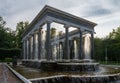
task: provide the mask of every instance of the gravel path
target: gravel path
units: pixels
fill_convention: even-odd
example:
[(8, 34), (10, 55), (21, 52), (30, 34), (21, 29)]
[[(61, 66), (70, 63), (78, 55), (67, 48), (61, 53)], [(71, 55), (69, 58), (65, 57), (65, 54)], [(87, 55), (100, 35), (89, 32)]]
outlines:
[(20, 79), (15, 76), (7, 67), (5, 64), (0, 64), (0, 83), (23, 83)]

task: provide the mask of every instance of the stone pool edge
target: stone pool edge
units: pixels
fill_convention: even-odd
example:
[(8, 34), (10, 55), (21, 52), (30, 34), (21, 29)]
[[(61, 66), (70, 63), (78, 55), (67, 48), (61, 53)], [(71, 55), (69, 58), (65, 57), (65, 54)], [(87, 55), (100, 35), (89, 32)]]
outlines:
[(14, 75), (15, 75), (21, 80), (25, 83), (33, 83), (31, 81), (27, 79), (23, 76), (10, 67), (9, 65), (5, 64), (10, 70)]

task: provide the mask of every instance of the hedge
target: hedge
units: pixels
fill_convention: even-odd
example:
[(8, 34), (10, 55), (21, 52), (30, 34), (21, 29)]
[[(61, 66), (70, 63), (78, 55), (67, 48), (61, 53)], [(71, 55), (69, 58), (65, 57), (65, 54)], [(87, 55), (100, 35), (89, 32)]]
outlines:
[(21, 49), (16, 48), (10, 49), (0, 48), (0, 60), (4, 60), (6, 58), (14, 58), (12, 57), (17, 56), (17, 58), (20, 58), (21, 53)]

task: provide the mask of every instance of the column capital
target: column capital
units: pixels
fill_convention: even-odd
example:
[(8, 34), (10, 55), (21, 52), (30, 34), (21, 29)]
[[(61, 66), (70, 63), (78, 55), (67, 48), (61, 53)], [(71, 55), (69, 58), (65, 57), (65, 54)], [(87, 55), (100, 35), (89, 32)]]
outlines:
[(34, 32), (30, 32), (32, 33), (29, 35), (33, 36), (34, 34)]
[(41, 30), (43, 25), (39, 25), (39, 27), (35, 30)]
[(42, 30), (43, 29), (41, 25), (40, 28), (37, 30)]
[(25, 40), (25, 41), (29, 39), (28, 35), (24, 40)]
[(33, 36), (33, 34), (30, 34), (29, 37)]
[(83, 30), (91, 34), (96, 34), (96, 32), (88, 30)]
[(82, 32), (86, 30), (81, 28), (80, 27), (80, 31), (82, 31)]
[(32, 34), (31, 34), (27, 37), (28, 39), (32, 37)]
[(47, 20), (46, 23), (52, 23), (54, 21), (50, 20)]
[(89, 32), (92, 34), (96, 34), (96, 32), (92, 31)]
[(69, 28), (71, 26), (66, 24), (65, 23), (64, 28)]
[(38, 32), (38, 30), (36, 30), (35, 29), (34, 34), (37, 34)]
[(22, 42), (23, 42), (27, 39), (23, 39)]

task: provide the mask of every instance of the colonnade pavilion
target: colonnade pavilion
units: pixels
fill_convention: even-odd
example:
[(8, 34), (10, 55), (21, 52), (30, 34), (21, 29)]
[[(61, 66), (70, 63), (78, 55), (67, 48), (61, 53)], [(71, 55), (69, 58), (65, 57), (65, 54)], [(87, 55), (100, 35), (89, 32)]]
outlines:
[[(87, 20), (73, 15), (60, 10), (47, 5), (38, 13), (38, 14), (33, 20), (30, 24), (25, 31), (22, 36), (22, 49), (23, 61), (53, 61), (72, 60), (78, 60), (87, 59), (91, 59), (93, 58), (94, 50), (94, 28), (97, 24), (89, 21)], [(89, 48), (89, 55), (86, 54), (85, 46), (86, 46), (85, 42), (86, 40), (86, 36), (88, 36), (87, 42), (89, 40), (90, 43), (87, 48)], [(55, 26), (56, 25), (58, 26)]]

